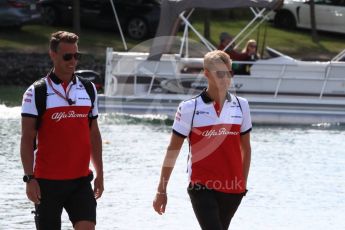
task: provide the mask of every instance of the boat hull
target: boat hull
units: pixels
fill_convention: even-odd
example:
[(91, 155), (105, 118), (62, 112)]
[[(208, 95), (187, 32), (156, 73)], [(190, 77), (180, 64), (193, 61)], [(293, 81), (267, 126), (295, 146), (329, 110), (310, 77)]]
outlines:
[[(292, 101), (291, 97), (287, 98), (280, 98), (264, 97), (257, 98), (248, 96), (247, 98), (249, 102), (251, 111), (252, 122), (256, 124), (269, 124), (292, 125), (301, 125), (327, 123), (334, 124), (345, 123), (345, 101), (340, 101), (335, 98), (326, 99), (310, 98), (307, 99), (299, 97), (295, 97)], [(185, 95), (177, 95), (169, 96), (165, 95), (145, 96), (129, 97), (109, 96), (99, 95), (99, 111), (102, 113), (109, 113), (113, 112), (118, 113), (146, 115), (144, 114), (162, 115), (166, 115), (169, 119), (173, 119), (178, 105), (182, 101), (191, 98), (191, 96)]]

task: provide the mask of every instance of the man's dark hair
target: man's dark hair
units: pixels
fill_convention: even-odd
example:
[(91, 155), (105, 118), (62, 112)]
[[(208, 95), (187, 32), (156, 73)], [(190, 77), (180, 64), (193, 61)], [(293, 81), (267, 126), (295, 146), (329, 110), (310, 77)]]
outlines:
[(61, 42), (69, 43), (73, 44), (78, 42), (79, 37), (75, 34), (70, 32), (64, 31), (59, 31), (51, 34), (50, 43), (50, 50), (57, 52), (58, 47)]
[(226, 39), (234, 40), (233, 39), (233, 38), (230, 34), (226, 32), (222, 32), (219, 37), (220, 41), (222, 42)]

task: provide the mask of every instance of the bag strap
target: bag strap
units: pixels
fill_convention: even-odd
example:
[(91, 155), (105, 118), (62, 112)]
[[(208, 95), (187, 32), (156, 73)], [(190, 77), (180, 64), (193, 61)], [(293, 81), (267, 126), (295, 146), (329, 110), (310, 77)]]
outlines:
[(78, 78), (80, 81), (84, 86), (86, 91), (90, 98), (91, 102), (91, 109), (95, 108), (94, 107), (95, 97), (95, 93), (94, 88), (91, 81), (87, 79), (83, 78), (79, 76), (78, 77)]
[(45, 77), (44, 77), (34, 82), (35, 101), (36, 106), (38, 114), (36, 125), (36, 129), (38, 130), (40, 126), (42, 119), (42, 117), (46, 109), (47, 90), (47, 86), (45, 81)]
[(96, 97), (94, 88), (92, 82), (90, 80), (83, 78), (79, 76), (77, 77), (84, 86), (87, 93), (90, 98), (91, 102), (91, 108), (88, 114), (89, 122), (89, 127), (91, 127), (92, 119), (92, 111), (94, 107), (95, 97)]

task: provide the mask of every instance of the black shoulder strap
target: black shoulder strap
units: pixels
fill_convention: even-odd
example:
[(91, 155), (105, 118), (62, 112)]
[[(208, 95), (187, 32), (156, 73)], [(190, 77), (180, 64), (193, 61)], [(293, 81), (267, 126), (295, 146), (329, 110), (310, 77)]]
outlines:
[(91, 100), (91, 106), (93, 110), (94, 107), (95, 97), (95, 93), (94, 88), (91, 81), (86, 79), (79, 76), (78, 77), (78, 78), (82, 83), (84, 85), (85, 89)]
[(40, 125), (42, 117), (46, 109), (47, 88), (47, 86), (45, 81), (45, 77), (34, 82), (35, 101), (36, 106), (38, 114), (38, 116), (36, 124), (36, 129), (38, 129)]
[(89, 126), (91, 129), (92, 119), (92, 111), (94, 107), (95, 97), (96, 97), (93, 85), (91, 81), (86, 79), (79, 76), (78, 77), (80, 81), (81, 81), (84, 86), (86, 91), (90, 98), (91, 102), (91, 108), (88, 114), (89, 122)]

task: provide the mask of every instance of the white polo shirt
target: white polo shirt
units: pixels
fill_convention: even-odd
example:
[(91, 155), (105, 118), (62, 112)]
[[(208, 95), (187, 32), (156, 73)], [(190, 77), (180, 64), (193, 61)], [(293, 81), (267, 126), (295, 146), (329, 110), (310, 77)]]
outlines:
[[(90, 137), (90, 131), (88, 114), (91, 109), (91, 100), (83, 84), (76, 78), (68, 84), (66, 91), (69, 91), (68, 97), (75, 103), (70, 106), (67, 101), (56, 93), (57, 91), (62, 95), (67, 95), (59, 79), (54, 74), (50, 74), (51, 85), (45, 77), (47, 88), (46, 109), (43, 115), (37, 137), (38, 141), (36, 156), (35, 161), (34, 174), (36, 178), (52, 179), (56, 180), (67, 179), (72, 179), (87, 176), (90, 172), (89, 168), (91, 148)], [(24, 94), (22, 104), (22, 117), (38, 117), (37, 108), (35, 102), (35, 89), (32, 84)], [(97, 104), (97, 93), (93, 84), (96, 99), (92, 111), (92, 119), (96, 119), (98, 115)]]
[(218, 191), (229, 193), (241, 193), (245, 191), (245, 183), (244, 179), (242, 157), (240, 143), (240, 136), (245, 134), (251, 131), (252, 126), (248, 102), (245, 98), (237, 97), (228, 92), (227, 98), (219, 115), (217, 113), (212, 100), (204, 90), (200, 95), (192, 99), (180, 103), (174, 120), (173, 129), (174, 133), (183, 137), (188, 137), (190, 146), (190, 155), (188, 165), (188, 170), (190, 182), (194, 184), (201, 184)]

